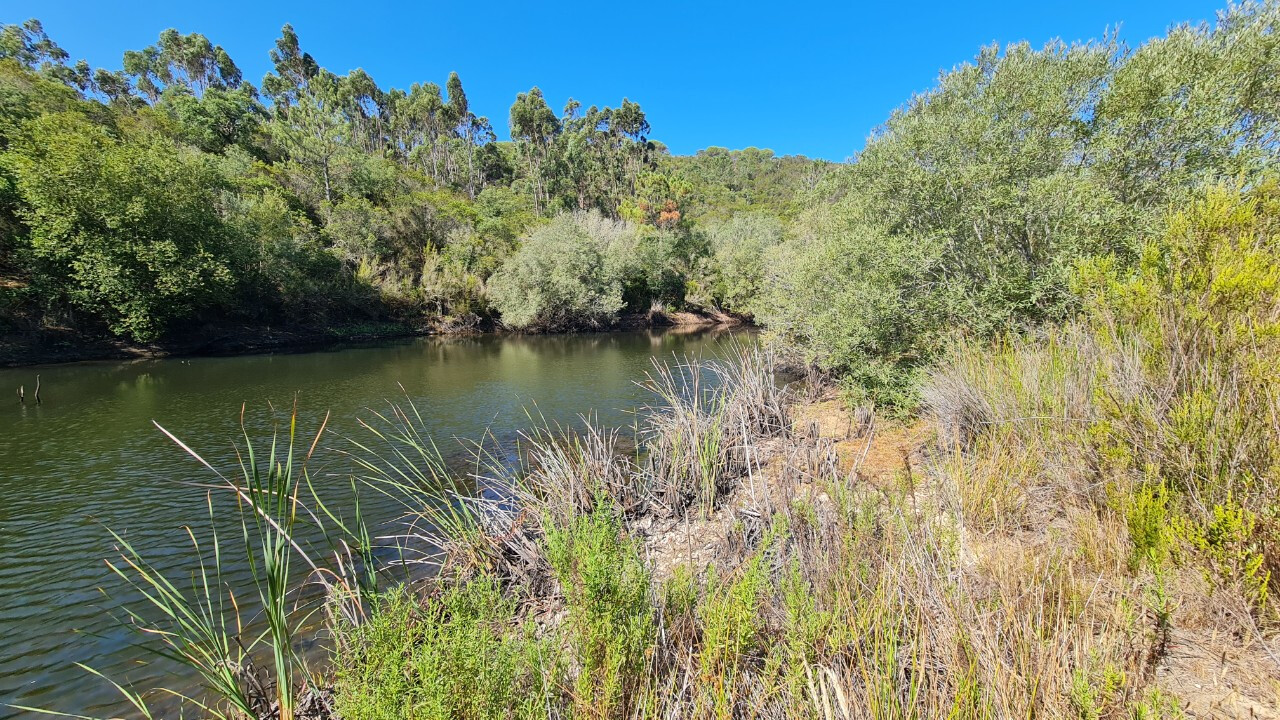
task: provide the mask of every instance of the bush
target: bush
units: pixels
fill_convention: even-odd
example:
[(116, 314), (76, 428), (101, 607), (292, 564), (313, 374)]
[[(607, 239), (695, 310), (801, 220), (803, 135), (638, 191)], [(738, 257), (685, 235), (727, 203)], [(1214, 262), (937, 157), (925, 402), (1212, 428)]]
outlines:
[(739, 213), (729, 221), (711, 226), (707, 232), (712, 252), (712, 294), (718, 304), (729, 311), (745, 315), (755, 315), (754, 306), (764, 284), (766, 256), (768, 250), (783, 241), (783, 228), (780, 221), (768, 215)]
[(594, 212), (559, 215), (548, 224), (534, 230), (490, 279), (490, 288), (494, 302), (506, 325), (518, 329), (561, 330), (583, 327), (597, 328), (612, 323), (623, 306), (623, 283), (632, 270), (636, 231), (629, 223), (609, 220)]
[(767, 263), (773, 271), (755, 314), (823, 368), (851, 374), (877, 400), (909, 403), (904, 372), (935, 360), (947, 335), (959, 334), (986, 339), (1069, 318), (1079, 309), (1070, 283), (1076, 264), (1104, 255), (1123, 268), (1137, 262), (1142, 239), (1163, 231), (1167, 207), (1183, 204), (1208, 184), (1242, 176), (1253, 183), (1277, 158), (1273, 138), (1280, 121), (1274, 109), (1274, 38), (1280, 15), (1277, 3), (1244, 3), (1228, 6), (1213, 24), (1182, 26), (1132, 52), (1110, 41), (1069, 45), (1056, 40), (1037, 50), (1025, 43), (986, 47), (972, 60), (941, 75), (936, 86), (895, 111), (845, 170), (824, 177), (809, 195), (814, 208), (801, 222), (800, 237)]
[(945, 329), (945, 302), (930, 291), (930, 278), (941, 259), (941, 246), (887, 233), (865, 220), (857, 207), (841, 206), (814, 210), (800, 221), (798, 237), (766, 252), (767, 282), (761, 298), (752, 305), (756, 316), (767, 328), (771, 335), (800, 350), (806, 361), (858, 380), (871, 399), (883, 404), (894, 404), (907, 393), (913, 370), (931, 358)]
[(649, 599), (649, 575), (635, 542), (624, 535), (622, 526), (602, 506), (589, 514), (575, 518), (567, 527), (549, 530), (546, 539), (547, 555), (562, 589), (569, 611), (568, 626), (570, 643), (575, 653), (578, 666), (574, 697), (585, 717), (628, 717), (639, 689), (644, 686), (646, 657), (654, 640), (654, 612)]
[(515, 603), (502, 595), (495, 580), (483, 577), (444, 592), (439, 598), (420, 604), (404, 589), (392, 591), (378, 601), (367, 624), (340, 628), (338, 637), (348, 653), (337, 667), (335, 703), (341, 717), (351, 720), (425, 720), (433, 718), (481, 719), (494, 717), (545, 718), (550, 688), (556, 687), (556, 677), (543, 677), (557, 668), (555, 647), (534, 637), (531, 628), (515, 622)]
[[(1280, 430), (1273, 421), (1280, 411), (1280, 258), (1280, 184), (1268, 179), (1246, 187), (1216, 187), (1167, 220), (1167, 230), (1146, 240), (1138, 266), (1128, 271), (1113, 256), (1082, 263), (1074, 284), (1085, 302), (1085, 315), (1064, 330), (1051, 331), (1038, 341), (1021, 340), (994, 349), (963, 343), (933, 376), (925, 391), (929, 406), (945, 418), (947, 437), (986, 437), (988, 443), (1036, 455), (1040, 467), (1055, 468), (1055, 495), (1040, 500), (1060, 504), (1065, 496), (1092, 508), (1108, 506), (1122, 514), (1133, 546), (1132, 566), (1159, 566), (1179, 541), (1187, 557), (1200, 561), (1211, 586), (1230, 591), (1266, 623), (1280, 617), (1268, 603), (1276, 589), (1280, 544), (1275, 519), (1280, 500), (1274, 475), (1280, 456)], [(1018, 505), (1037, 500), (1026, 490)]]

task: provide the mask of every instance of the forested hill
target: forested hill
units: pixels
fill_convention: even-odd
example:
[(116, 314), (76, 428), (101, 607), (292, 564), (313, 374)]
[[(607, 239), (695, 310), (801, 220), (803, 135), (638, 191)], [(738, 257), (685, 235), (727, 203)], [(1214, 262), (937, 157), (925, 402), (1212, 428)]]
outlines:
[[(585, 107), (573, 100), (556, 113), (537, 87), (515, 97), (508, 119), (512, 141), (498, 141), (492, 121), (473, 112), (459, 76), (386, 90), (361, 69), (340, 76), (322, 67), (287, 24), (269, 54), (275, 69), (254, 86), (222, 48), (201, 35), (164, 31), (154, 46), (124, 52), (121, 70), (94, 68), (71, 58), (33, 21), (3, 27), (0, 43), (0, 334), (69, 326), (144, 342), (203, 324), (320, 325), (392, 319), (466, 327), (491, 319), (516, 328), (549, 329), (608, 326), (624, 311), (692, 304), (734, 311), (733, 269), (718, 267), (714, 240), (738, 210), (792, 218), (798, 211), (797, 190), (816, 181), (831, 164), (759, 150), (709, 149), (691, 157), (674, 157), (654, 138), (642, 107), (624, 98), (617, 107)], [(780, 240), (781, 225), (767, 216), (769, 242)]]
[[(895, 109), (850, 162), (833, 163), (754, 150), (708, 149), (688, 158), (669, 155), (639, 105), (624, 98), (616, 107), (584, 107), (572, 100), (558, 113), (536, 87), (515, 97), (506, 119), (477, 117), (458, 76), (385, 90), (361, 69), (339, 76), (323, 68), (288, 25), (269, 53), (274, 68), (254, 87), (223, 50), (201, 35), (165, 31), (154, 46), (124, 53), (121, 71), (73, 63), (34, 21), (0, 30), (0, 335), (58, 326), (94, 328), (139, 342), (229, 322), (243, 327), (352, 324), (389, 319), (445, 327), (497, 326), (536, 330), (610, 327), (626, 312), (697, 307), (753, 317), (783, 346), (884, 404), (910, 406), (913, 380), (956, 337), (996, 338), (1069, 319), (1084, 307), (1097, 277), (1137, 272), (1175, 214), (1216, 186), (1247, 194), (1273, 180), (1280, 157), (1280, 1), (1229, 4), (1212, 23), (1179, 26), (1134, 48), (1115, 40), (986, 46)], [(506, 121), (512, 141), (497, 141), (494, 125)]]

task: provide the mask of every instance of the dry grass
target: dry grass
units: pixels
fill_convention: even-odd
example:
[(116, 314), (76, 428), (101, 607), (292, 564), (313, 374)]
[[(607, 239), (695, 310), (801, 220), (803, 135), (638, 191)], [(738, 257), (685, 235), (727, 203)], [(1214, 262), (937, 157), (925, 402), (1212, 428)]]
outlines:
[[(687, 475), (671, 475), (671, 464), (607, 457), (610, 434), (589, 430), (583, 437), (532, 438), (526, 485), (542, 489), (524, 498), (548, 526), (528, 528), (531, 544), (541, 543), (539, 532), (564, 533), (577, 519), (602, 512), (619, 522), (621, 547), (638, 547), (649, 575), (652, 629), (643, 682), (625, 685), (624, 698), (593, 686), (581, 657), (580, 624), (565, 631), (566, 617), (585, 617), (581, 610), (555, 610), (559, 603), (581, 603), (583, 588), (563, 586), (535, 592), (517, 582), (523, 617), (538, 620), (539, 633), (561, 659), (539, 661), (550, 699), (536, 717), (564, 717), (585, 711), (576, 698), (593, 697), (591, 717), (653, 718), (1181, 717), (1199, 708), (1245, 708), (1259, 717), (1276, 712), (1274, 687), (1267, 689), (1265, 664), (1268, 645), (1256, 636), (1219, 635), (1217, 645), (1203, 645), (1214, 620), (1192, 619), (1206, 594), (1197, 570), (1135, 563), (1128, 518), (1084, 469), (1095, 457), (1072, 450), (1088, 430), (1062, 433), (1060, 421), (994, 422), (994, 413), (958, 447), (942, 418), (943, 433), (930, 433), (925, 427), (856, 422), (850, 412), (829, 401), (799, 404), (782, 403), (776, 390), (759, 393), (767, 364), (698, 366), (700, 376), (724, 372), (729, 388), (751, 388), (735, 401), (732, 391), (712, 390), (691, 375), (659, 370), (649, 381), (680, 403), (656, 415), (645, 436), (650, 452), (682, 452), (685, 463), (707, 462)], [(1053, 385), (1063, 377), (1060, 358), (1035, 357), (1024, 367), (1014, 357), (944, 368), (956, 384), (968, 382), (996, 414), (1051, 406)], [(703, 457), (688, 449), (700, 433), (716, 432), (716, 452)], [(1224, 650), (1217, 665), (1184, 649), (1194, 640), (1202, 646)], [(1224, 689), (1219, 697), (1176, 678), (1193, 677)], [(339, 698), (358, 695), (364, 688), (339, 688)], [(755, 373), (755, 380), (734, 382), (734, 373)], [(736, 437), (723, 429), (736, 416)], [(1032, 353), (1041, 345), (1005, 350)]]

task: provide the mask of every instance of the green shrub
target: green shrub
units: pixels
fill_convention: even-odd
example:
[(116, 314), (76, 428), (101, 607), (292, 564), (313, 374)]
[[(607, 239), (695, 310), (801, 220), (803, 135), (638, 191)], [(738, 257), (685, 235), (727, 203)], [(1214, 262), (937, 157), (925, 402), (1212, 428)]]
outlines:
[(801, 220), (799, 236), (766, 252), (767, 279), (762, 297), (752, 306), (757, 319), (765, 325), (770, 335), (802, 350), (806, 360), (853, 379), (870, 399), (886, 405), (901, 403), (908, 396), (912, 372), (933, 355), (942, 332), (941, 307), (935, 297), (918, 292), (938, 262), (940, 249), (935, 243), (889, 234), (864, 219), (858, 209), (843, 206), (816, 210)]
[(738, 213), (728, 221), (709, 226), (707, 233), (712, 253), (712, 294), (718, 304), (729, 311), (746, 315), (754, 315), (753, 306), (762, 291), (765, 280), (767, 251), (783, 241), (783, 226), (779, 220), (769, 215)]
[(1264, 565), (1267, 561), (1260, 544), (1266, 540), (1259, 533), (1257, 514), (1229, 499), (1227, 503), (1214, 505), (1211, 512), (1212, 517), (1201, 524), (1189, 523), (1184, 527), (1188, 540), (1205, 558), (1207, 566), (1205, 574), (1211, 585), (1225, 585), (1239, 589), (1252, 606), (1261, 611), (1266, 611), (1270, 591), (1271, 573)]
[(210, 161), (158, 135), (119, 137), (73, 113), (48, 114), (27, 123), (4, 158), (24, 204), (19, 214), (30, 229), (32, 252), (50, 285), (70, 302), (99, 316), (114, 332), (140, 340), (153, 340), (176, 322), (229, 300), (227, 293), (232, 286), (236, 236), (218, 215), (219, 193), (227, 184)]
[(702, 628), (702, 641), (698, 657), (698, 665), (704, 689), (716, 717), (729, 717), (731, 708), (738, 702), (736, 691), (747, 657), (757, 650), (757, 644), (763, 640), (763, 619), (761, 612), (767, 594), (771, 589), (763, 557), (757, 554), (746, 566), (737, 578), (730, 580), (713, 571), (708, 579), (704, 598), (697, 611)]
[(546, 225), (536, 228), (490, 279), (490, 292), (505, 324), (515, 328), (558, 330), (580, 327), (597, 327), (611, 323), (623, 307), (624, 282), (631, 271), (636, 231), (629, 223), (607, 220), (594, 212), (559, 215)]
[(536, 639), (531, 628), (515, 621), (515, 602), (503, 596), (495, 580), (483, 577), (446, 591), (438, 598), (421, 603), (401, 588), (378, 599), (367, 623), (339, 629), (339, 647), (345, 650), (336, 668), (335, 703), (341, 717), (351, 720), (427, 720), (437, 718), (482, 719), (495, 717), (544, 718), (557, 685), (557, 650), (553, 642)]
[(621, 526), (602, 505), (590, 514), (573, 519), (567, 527), (550, 529), (545, 537), (547, 555), (568, 605), (568, 635), (578, 666), (574, 697), (579, 710), (591, 717), (628, 717), (645, 682), (647, 656), (655, 639), (654, 611), (649, 594), (649, 575), (635, 541), (625, 536)]
[[(1066, 468), (1075, 479), (1068, 497), (1096, 507), (1108, 503), (1126, 524), (1133, 544), (1130, 566), (1159, 569), (1170, 552), (1185, 549), (1177, 558), (1201, 564), (1212, 586), (1233, 589), (1268, 623), (1277, 617), (1267, 598), (1275, 592), (1280, 558), (1275, 508), (1280, 507), (1276, 470), (1280, 465), (1280, 433), (1274, 421), (1280, 398), (1280, 182), (1266, 178), (1246, 185), (1214, 187), (1167, 220), (1165, 230), (1144, 240), (1140, 263), (1130, 269), (1114, 255), (1081, 263), (1072, 283), (1085, 305), (1083, 316), (1063, 330), (1046, 332), (1042, 338), (984, 350), (967, 343), (934, 376), (925, 392), (934, 410), (966, 425), (965, 434), (1001, 437), (1003, 445), (1037, 449), (1048, 466)], [(1059, 372), (1056, 358), (1069, 360), (1069, 372)], [(1109, 499), (1099, 495), (1102, 486), (1113, 489)]]

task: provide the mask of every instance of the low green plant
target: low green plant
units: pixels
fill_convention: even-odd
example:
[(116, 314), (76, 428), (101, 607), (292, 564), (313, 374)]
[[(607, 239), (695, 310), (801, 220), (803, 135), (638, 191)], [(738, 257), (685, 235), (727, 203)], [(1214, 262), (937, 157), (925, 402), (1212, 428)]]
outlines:
[(650, 578), (635, 541), (626, 536), (618, 520), (601, 504), (592, 513), (578, 517), (565, 527), (549, 527), (545, 539), (547, 556), (568, 606), (568, 639), (579, 668), (574, 683), (575, 706), (590, 717), (626, 717), (631, 713), (644, 682), (646, 659), (654, 641), (655, 619), (650, 593)]
[(1135, 568), (1144, 565), (1159, 568), (1168, 557), (1174, 545), (1174, 516), (1169, 505), (1169, 493), (1164, 484), (1155, 479), (1141, 484), (1130, 493), (1121, 495), (1118, 501), (1126, 522), (1133, 547), (1130, 565)]
[(424, 720), (447, 717), (465, 720), (504, 717), (532, 720), (546, 717), (558, 694), (560, 661), (554, 638), (537, 638), (533, 627), (518, 620), (515, 600), (503, 595), (496, 578), (478, 577), (423, 601), (401, 586), (377, 598), (367, 623), (339, 625), (342, 642), (349, 650), (337, 667), (334, 687), (336, 711), (347, 720)]
[(759, 649), (758, 645), (763, 639), (761, 609), (770, 586), (763, 556), (758, 554), (750, 560), (735, 578), (728, 578), (713, 569), (707, 579), (704, 597), (697, 610), (702, 632), (698, 661), (701, 682), (708, 697), (711, 713), (716, 717), (730, 717), (737, 700), (737, 686), (749, 657)]
[(1265, 566), (1266, 558), (1258, 545), (1258, 514), (1228, 498), (1225, 503), (1213, 505), (1211, 519), (1202, 524), (1187, 521), (1180, 524), (1190, 543), (1205, 559), (1207, 566), (1205, 573), (1206, 580), (1213, 586), (1225, 585), (1238, 587), (1248, 602), (1259, 612), (1265, 612), (1268, 603), (1271, 579), (1271, 573)]

